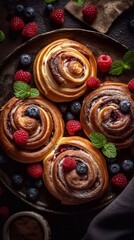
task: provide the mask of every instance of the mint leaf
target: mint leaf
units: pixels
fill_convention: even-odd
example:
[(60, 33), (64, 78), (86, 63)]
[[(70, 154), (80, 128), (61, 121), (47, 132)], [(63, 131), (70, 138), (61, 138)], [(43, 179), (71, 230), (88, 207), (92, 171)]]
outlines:
[(125, 66), (122, 60), (118, 60), (113, 62), (111, 67), (109, 73), (113, 75), (118, 75), (122, 74), (125, 68)]
[(46, 3), (51, 3), (57, 1), (55, 0), (43, 0), (45, 4)]
[(82, 6), (84, 4), (85, 0), (73, 0), (80, 6)]
[(123, 60), (124, 64), (129, 66), (129, 69), (134, 68), (134, 49), (133, 51), (131, 50), (130, 50), (126, 52), (123, 58)]
[(35, 97), (39, 95), (39, 93), (38, 89), (34, 88), (31, 88), (30, 94), (31, 92), (30, 97)]
[(0, 30), (0, 42), (4, 41), (6, 37), (4, 32)]
[(93, 132), (89, 135), (91, 136), (89, 137), (93, 145), (94, 145), (98, 148), (100, 149), (101, 148), (105, 145), (107, 141), (106, 137), (102, 134), (97, 132)]
[(107, 143), (103, 146), (102, 151), (102, 152), (106, 157), (110, 158), (112, 158), (116, 157), (117, 153), (117, 151), (115, 145), (112, 143)]

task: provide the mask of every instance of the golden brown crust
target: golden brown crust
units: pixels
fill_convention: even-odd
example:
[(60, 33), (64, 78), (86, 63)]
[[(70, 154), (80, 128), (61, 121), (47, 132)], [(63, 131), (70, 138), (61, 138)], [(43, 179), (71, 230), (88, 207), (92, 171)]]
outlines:
[[(51, 194), (55, 197), (60, 200), (62, 204), (69, 205), (76, 205), (81, 204), (92, 201), (92, 200), (100, 198), (105, 192), (107, 188), (108, 184), (108, 175), (107, 168), (105, 160), (103, 156), (98, 149), (91, 144), (88, 140), (78, 136), (73, 136), (71, 137), (65, 137), (61, 138), (57, 144), (56, 148), (45, 158), (43, 162), (44, 166), (44, 181), (46, 186)], [(88, 169), (87, 173), (83, 175), (79, 175), (75, 169), (69, 172), (65, 172), (62, 166), (63, 161), (66, 156), (70, 156), (75, 159), (77, 163), (80, 162), (87, 164)]]
[[(106, 82), (101, 84), (99, 88), (89, 93), (84, 99), (81, 111), (80, 118), (81, 124), (82, 122), (83, 130), (88, 137), (90, 133), (95, 131), (100, 132), (106, 136), (108, 140), (115, 144), (117, 148), (126, 148), (131, 146), (134, 142), (134, 97), (129, 90), (127, 84), (114, 82)], [(131, 104), (131, 110), (127, 113), (123, 113), (120, 109), (119, 105), (121, 100), (128, 100)]]
[(87, 91), (86, 80), (91, 76), (96, 76), (97, 69), (96, 65), (96, 61), (92, 51), (85, 46), (78, 42), (68, 39), (63, 38), (55, 41), (44, 47), (38, 54), (35, 59), (33, 68), (34, 78), (36, 84), (41, 93), (51, 100), (57, 102), (70, 101), (79, 97), (83, 95)]
[[(12, 158), (18, 161), (26, 163), (36, 162), (42, 160), (53, 148), (59, 139), (63, 136), (64, 132), (64, 125), (61, 114), (57, 108), (54, 104), (44, 98), (40, 96), (35, 98), (21, 99), (14, 97), (7, 102), (2, 111), (0, 118), (0, 142), (4, 151)], [(27, 131), (29, 135), (28, 141), (26, 145), (20, 148), (15, 145), (13, 139), (13, 133), (18, 129), (23, 129)], [(25, 115), (25, 112), (27, 108), (34, 105), (39, 108), (39, 119), (37, 120)]]

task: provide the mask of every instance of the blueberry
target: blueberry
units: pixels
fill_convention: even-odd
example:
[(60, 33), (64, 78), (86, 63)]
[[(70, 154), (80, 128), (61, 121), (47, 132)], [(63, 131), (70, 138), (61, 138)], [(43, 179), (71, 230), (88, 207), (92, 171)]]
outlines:
[(39, 179), (35, 180), (35, 183), (34, 184), (36, 188), (41, 189), (42, 188), (44, 184), (43, 179)]
[(70, 107), (71, 112), (74, 114), (79, 114), (81, 109), (81, 103), (79, 101), (76, 101), (72, 102), (72, 103)]
[(51, 15), (50, 14), (54, 9), (54, 5), (52, 4), (46, 4), (45, 7), (45, 15), (47, 16)]
[(30, 201), (36, 201), (38, 199), (39, 193), (38, 189), (37, 189), (33, 187), (30, 187), (26, 189), (26, 198)]
[(67, 103), (61, 103), (57, 106), (59, 106), (59, 109), (62, 114), (65, 114), (67, 111), (68, 107)]
[(27, 108), (25, 114), (26, 115), (32, 118), (38, 119), (39, 117), (39, 113), (40, 111), (38, 110), (40, 109), (35, 106), (31, 106)]
[(24, 10), (24, 6), (21, 4), (17, 4), (15, 8), (15, 11), (16, 15), (22, 15), (22, 14)]
[(31, 56), (27, 54), (22, 54), (20, 57), (19, 62), (21, 66), (26, 67), (30, 65), (32, 60)]
[(123, 113), (128, 113), (130, 110), (131, 105), (129, 101), (127, 100), (122, 100), (119, 105), (120, 109)]
[(24, 10), (24, 15), (27, 20), (31, 20), (35, 18), (36, 16), (36, 12), (34, 8), (32, 7), (26, 7)]
[(131, 19), (128, 24), (128, 26), (130, 30), (130, 31), (134, 32), (134, 19)]
[(88, 168), (86, 164), (82, 163), (78, 163), (76, 169), (77, 173), (80, 175), (86, 174), (88, 170)]
[(124, 160), (122, 163), (122, 169), (126, 172), (131, 172), (134, 168), (134, 163), (130, 160)]
[(67, 112), (65, 117), (66, 121), (73, 120), (75, 119), (75, 117), (71, 112)]
[(22, 188), (24, 180), (22, 176), (23, 175), (17, 174), (16, 174), (12, 176), (12, 185), (16, 190), (20, 190)]
[(109, 172), (113, 174), (116, 174), (120, 172), (120, 165), (117, 163), (113, 163), (109, 165)]

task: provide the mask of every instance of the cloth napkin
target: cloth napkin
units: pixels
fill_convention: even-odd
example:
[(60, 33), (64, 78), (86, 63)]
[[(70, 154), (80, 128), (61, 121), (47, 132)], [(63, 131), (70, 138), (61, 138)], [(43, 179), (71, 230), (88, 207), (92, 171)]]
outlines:
[(134, 178), (132, 178), (132, 179), (127, 186), (119, 196), (109, 205), (96, 216), (91, 222), (83, 239), (81, 240), (134, 240)]
[[(134, 0), (112, 0), (114, 1), (108, 0), (96, 0), (92, 1), (86, 0), (85, 1), (84, 7), (85, 6), (90, 3), (96, 5), (98, 9), (98, 13), (96, 18), (94, 22), (90, 25), (89, 26), (94, 30), (96, 30), (102, 33), (106, 33), (112, 24), (115, 19), (125, 10), (129, 8), (130, 6), (134, 5)], [(83, 22), (84, 22), (88, 25), (83, 19), (82, 11), (82, 7), (79, 6), (72, 0), (73, 1), (69, 1), (65, 7), (66, 10), (76, 18)]]

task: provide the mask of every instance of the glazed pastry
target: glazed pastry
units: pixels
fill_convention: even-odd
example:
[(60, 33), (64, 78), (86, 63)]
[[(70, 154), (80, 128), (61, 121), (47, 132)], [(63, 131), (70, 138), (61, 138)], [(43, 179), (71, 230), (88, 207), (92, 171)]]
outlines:
[(38, 54), (35, 59), (33, 68), (34, 78), (37, 87), (42, 94), (53, 101), (57, 102), (70, 101), (77, 98), (81, 96), (85, 93), (87, 89), (86, 84), (86, 80), (91, 76), (96, 76), (96, 61), (94, 56), (91, 50), (82, 44), (78, 42), (72, 40), (66, 39), (60, 39), (51, 43), (43, 48)]
[[(89, 137), (89, 133), (96, 131), (101, 133), (105, 135), (109, 142), (113, 142), (118, 149), (125, 148), (132, 146), (134, 142), (134, 96), (130, 92), (128, 88), (127, 84), (111, 82), (106, 82), (100, 85), (100, 87), (93, 91), (88, 94), (84, 99), (81, 111), (80, 118), (85, 134)], [(126, 101), (127, 108), (122, 106), (124, 101)]]
[[(33, 98), (21, 99), (14, 97), (7, 102), (3, 109), (1, 113), (0, 120), (0, 140), (3, 150), (12, 158), (18, 161), (26, 163), (36, 162), (42, 160), (52, 149), (59, 139), (63, 136), (64, 130), (64, 125), (61, 114), (55, 105), (40, 96), (39, 97)], [(14, 132), (21, 129), (27, 131), (29, 136), (28, 141), (24, 146), (19, 147), (15, 145), (13, 137)], [(38, 115), (34, 116), (31, 116), (32, 108), (36, 108)]]
[[(87, 139), (77, 136), (73, 136), (71, 137), (65, 137), (61, 138), (57, 144), (56, 148), (44, 159), (44, 181), (47, 188), (50, 193), (56, 198), (60, 200), (62, 204), (69, 205), (77, 205), (92, 201), (92, 200), (100, 198), (105, 192), (107, 188), (108, 184), (108, 175), (105, 160), (103, 156), (98, 149), (91, 144)], [(66, 169), (70, 164), (72, 169)], [(66, 161), (70, 161), (68, 162), (65, 164)]]

